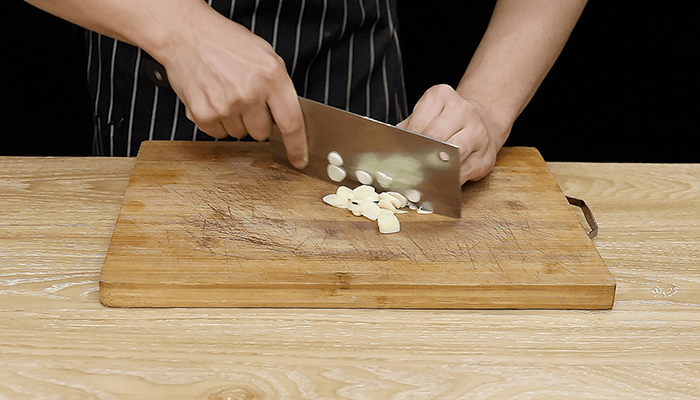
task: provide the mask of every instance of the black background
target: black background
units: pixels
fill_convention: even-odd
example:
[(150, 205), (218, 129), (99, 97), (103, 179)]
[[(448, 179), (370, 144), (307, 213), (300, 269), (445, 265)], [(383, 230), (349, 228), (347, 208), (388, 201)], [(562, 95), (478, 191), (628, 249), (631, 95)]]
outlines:
[[(699, 11), (688, 1), (590, 0), (564, 51), (528, 107), (516, 122), (507, 145), (536, 146), (547, 161), (681, 162), (700, 162), (698, 117)], [(2, 95), (10, 101), (1, 107), (0, 155), (90, 155), (90, 107), (85, 80), (85, 54), (82, 30), (32, 7), (20, 0), (4, 0), (0, 6), (2, 18)], [(428, 87), (438, 83), (456, 85), (487, 24), (495, 1), (437, 1), (399, 0), (400, 28), (409, 101), (412, 105)]]

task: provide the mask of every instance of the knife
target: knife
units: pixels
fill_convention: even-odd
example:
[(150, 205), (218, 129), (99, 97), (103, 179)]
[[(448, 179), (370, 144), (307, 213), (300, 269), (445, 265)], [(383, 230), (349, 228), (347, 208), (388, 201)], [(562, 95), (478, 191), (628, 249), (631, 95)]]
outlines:
[[(419, 208), (447, 216), (459, 218), (461, 214), (461, 186), (459, 182), (459, 159), (458, 146), (355, 114), (311, 100), (299, 96), (299, 101), (304, 117), (308, 141), (309, 163), (301, 172), (316, 178), (350, 186), (354, 182), (373, 185), (380, 191), (393, 191), (401, 193)], [(163, 87), (170, 87), (165, 68), (145, 52), (143, 64), (150, 79), (157, 85)], [(290, 166), (278, 127), (274, 125), (270, 139), (273, 156), (276, 162)]]
[[(361, 184), (373, 185), (378, 192), (393, 191), (401, 193), (419, 208), (439, 214), (457, 218), (461, 216), (461, 186), (459, 180), (459, 147), (455, 145), (311, 100), (299, 96), (299, 102), (303, 113), (308, 141), (309, 164), (300, 172), (319, 179), (353, 188)], [(288, 160), (279, 129), (274, 125), (270, 140), (273, 157), (275, 161), (293, 168)]]

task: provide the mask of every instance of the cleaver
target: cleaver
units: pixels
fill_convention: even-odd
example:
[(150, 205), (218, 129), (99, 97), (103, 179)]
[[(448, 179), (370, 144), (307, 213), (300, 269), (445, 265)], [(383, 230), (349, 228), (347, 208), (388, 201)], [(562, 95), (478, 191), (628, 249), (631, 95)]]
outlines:
[[(299, 96), (299, 101), (304, 117), (308, 142), (309, 163), (301, 172), (316, 178), (353, 187), (360, 183), (373, 185), (379, 191), (394, 191), (404, 194), (416, 207), (443, 215), (459, 218), (461, 214), (461, 186), (459, 180), (460, 167), (458, 146), (304, 98)], [(143, 64), (149, 77), (157, 86), (170, 87), (165, 68), (146, 53)], [(295, 169), (288, 160), (279, 129), (273, 123), (273, 130), (270, 139), (274, 160)]]
[[(457, 218), (461, 216), (461, 186), (459, 180), (460, 167), (458, 146), (304, 98), (298, 97), (304, 118), (308, 143), (309, 163), (301, 172), (318, 179), (353, 188), (361, 184), (373, 185), (378, 192), (391, 191), (402, 193), (417, 207), (430, 212)], [(295, 169), (288, 160), (279, 129), (274, 125), (270, 140), (272, 154), (275, 161)]]

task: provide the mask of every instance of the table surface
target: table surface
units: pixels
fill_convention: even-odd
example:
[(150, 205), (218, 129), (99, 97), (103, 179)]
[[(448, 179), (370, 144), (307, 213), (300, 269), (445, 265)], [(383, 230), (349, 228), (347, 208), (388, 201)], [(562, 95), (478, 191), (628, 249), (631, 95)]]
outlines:
[(565, 194), (584, 199), (592, 209), (601, 229), (594, 243), (618, 283), (616, 301), (611, 311), (497, 310), (199, 309), (112, 309), (99, 304), (98, 277), (135, 159), (113, 158), (0, 158), (0, 399), (143, 399), (147, 398), (228, 399), (324, 399), (347, 398), (390, 399), (551, 399), (654, 398), (695, 399), (700, 397), (700, 164), (618, 164), (548, 163)]

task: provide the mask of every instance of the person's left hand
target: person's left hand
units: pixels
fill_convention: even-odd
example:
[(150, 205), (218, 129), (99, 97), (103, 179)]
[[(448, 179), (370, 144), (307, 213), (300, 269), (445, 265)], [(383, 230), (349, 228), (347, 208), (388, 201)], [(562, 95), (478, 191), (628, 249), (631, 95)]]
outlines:
[(436, 85), (427, 90), (416, 104), (411, 115), (396, 126), (454, 144), (459, 146), (460, 162), (460, 176), (462, 185), (469, 180), (478, 180), (484, 177), (493, 169), (497, 154), (507, 138), (510, 128), (502, 128), (491, 117), (482, 105), (473, 100), (463, 97), (448, 85)]

